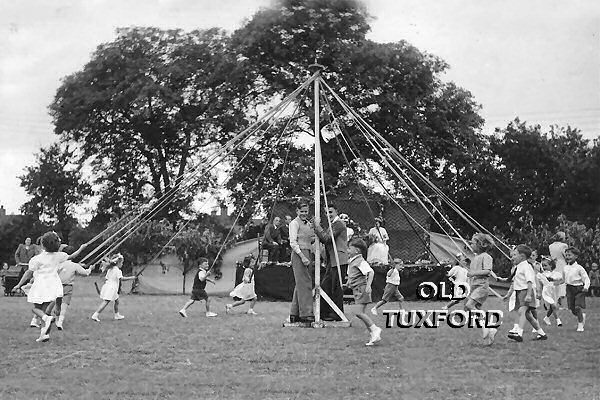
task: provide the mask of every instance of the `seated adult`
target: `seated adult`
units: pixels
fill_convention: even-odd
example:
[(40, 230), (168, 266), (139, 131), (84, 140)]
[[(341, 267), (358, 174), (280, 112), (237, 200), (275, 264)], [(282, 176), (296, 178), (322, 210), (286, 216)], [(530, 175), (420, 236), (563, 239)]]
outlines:
[(262, 246), (269, 251), (268, 261), (278, 262), (280, 254), (282, 242), (280, 229), (279, 228), (281, 221), (280, 217), (274, 217), (272, 221), (265, 228), (263, 242)]
[(285, 217), (285, 221), (279, 229), (281, 236), (281, 245), (279, 257), (279, 262), (290, 262), (291, 254), (291, 250), (289, 238), (289, 225), (292, 220), (291, 216), (287, 215)]

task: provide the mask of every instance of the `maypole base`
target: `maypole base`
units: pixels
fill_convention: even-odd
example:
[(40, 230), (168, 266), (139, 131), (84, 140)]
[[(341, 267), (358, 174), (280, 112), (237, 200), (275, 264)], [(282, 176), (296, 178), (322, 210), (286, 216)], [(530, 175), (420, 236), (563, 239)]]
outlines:
[(312, 327), (312, 323), (310, 322), (284, 322), (283, 325), (283, 327), (294, 328), (310, 328)]
[(328, 328), (347, 328), (351, 327), (351, 322), (349, 321), (322, 321), (323, 327)]
[(351, 327), (351, 321), (320, 321), (318, 322), (293, 322), (295, 323), (287, 322), (283, 322), (283, 327), (288, 328), (347, 328)]

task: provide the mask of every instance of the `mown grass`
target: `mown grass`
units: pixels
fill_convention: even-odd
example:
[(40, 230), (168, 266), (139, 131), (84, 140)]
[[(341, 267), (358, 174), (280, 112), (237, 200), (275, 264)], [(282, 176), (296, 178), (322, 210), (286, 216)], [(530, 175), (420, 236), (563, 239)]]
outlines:
[[(374, 347), (364, 347), (367, 336), (364, 326), (354, 318), (352, 328), (318, 329), (282, 328), (282, 322), (288, 314), (289, 303), (259, 302), (256, 307), (257, 316), (246, 315), (244, 305), (232, 315), (225, 315), (224, 308), (227, 298), (213, 298), (213, 307), (220, 316), (206, 319), (203, 305), (195, 304), (188, 310), (189, 319), (182, 319), (176, 312), (187, 299), (183, 296), (122, 296), (121, 312), (127, 319), (112, 321), (112, 308), (106, 308), (99, 325), (88, 318), (99, 302), (89, 278), (77, 282), (72, 306), (62, 333), (53, 328), (51, 341), (45, 344), (34, 342), (40, 331), (27, 327), (31, 318), (30, 307), (22, 297), (0, 298), (0, 399), (356, 399), (379, 398), (410, 399), (516, 399), (537, 398), (562, 399), (600, 399), (600, 298), (588, 299), (588, 322), (584, 334), (575, 332), (575, 320), (563, 310), (564, 328), (548, 327), (549, 341), (533, 342), (529, 333), (523, 343), (509, 342), (505, 333), (512, 323), (504, 324), (493, 347), (485, 347), (480, 342), (479, 332), (471, 329), (384, 329), (382, 343)], [(439, 308), (442, 303), (408, 303), (406, 308), (419, 309)], [(488, 308), (503, 308), (503, 304), (494, 299)], [(379, 316), (378, 323), (384, 325), (384, 316)]]

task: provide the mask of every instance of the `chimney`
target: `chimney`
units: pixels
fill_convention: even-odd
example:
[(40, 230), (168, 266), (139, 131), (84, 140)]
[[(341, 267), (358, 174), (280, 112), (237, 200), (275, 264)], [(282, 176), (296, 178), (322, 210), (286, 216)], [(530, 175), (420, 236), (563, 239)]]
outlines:
[(221, 216), (225, 216), (229, 215), (227, 213), (228, 209), (227, 211), (227, 206), (225, 204), (221, 204), (220, 207)]
[(6, 211), (3, 206), (4, 205), (0, 205), (0, 218), (6, 216)]

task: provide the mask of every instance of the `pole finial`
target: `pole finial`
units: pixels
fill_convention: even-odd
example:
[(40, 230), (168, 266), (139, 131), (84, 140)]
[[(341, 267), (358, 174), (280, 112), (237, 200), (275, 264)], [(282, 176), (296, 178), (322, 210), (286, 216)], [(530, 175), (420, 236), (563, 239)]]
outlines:
[(311, 72), (314, 73), (323, 71), (326, 67), (325, 66), (320, 64), (317, 62), (317, 58), (315, 56), (315, 62), (308, 67)]

